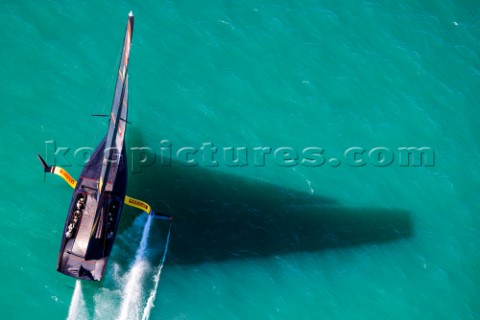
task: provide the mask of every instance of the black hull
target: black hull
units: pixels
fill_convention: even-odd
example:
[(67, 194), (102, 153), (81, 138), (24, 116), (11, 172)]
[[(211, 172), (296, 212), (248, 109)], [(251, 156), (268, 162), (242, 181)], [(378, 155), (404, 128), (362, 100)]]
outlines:
[(88, 163), (84, 168), (76, 184), (66, 219), (57, 266), (58, 271), (74, 278), (99, 281), (102, 277), (115, 239), (126, 195), (127, 173), (126, 156), (124, 140), (126, 129), (128, 102), (128, 65), (134, 18), (132, 13), (130, 12), (127, 24), (111, 111), (109, 115), (109, 126), (105, 137), (97, 147)]
[(124, 147), (118, 166), (114, 183), (106, 186), (106, 190), (99, 195), (98, 182), (102, 166), (105, 138), (94, 152), (91, 159), (82, 172), (72, 197), (67, 216), (58, 259), (57, 270), (64, 274), (78, 279), (99, 281), (102, 277), (115, 239), (125, 198), (127, 181), (126, 158)]

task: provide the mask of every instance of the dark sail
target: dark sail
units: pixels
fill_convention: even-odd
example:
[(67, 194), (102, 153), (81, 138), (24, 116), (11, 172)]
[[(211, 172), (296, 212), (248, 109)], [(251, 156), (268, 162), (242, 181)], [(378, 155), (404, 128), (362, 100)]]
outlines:
[(130, 12), (125, 34), (120, 63), (117, 76), (116, 86), (111, 109), (108, 132), (106, 138), (106, 151), (102, 166), (102, 170), (99, 182), (99, 195), (106, 190), (110, 190), (114, 182), (117, 173), (121, 155), (124, 148), (124, 137), (126, 129), (126, 122), (128, 111), (128, 65), (130, 53), (130, 49), (133, 32), (134, 18), (132, 13)]
[(65, 227), (58, 259), (57, 270), (75, 278), (89, 280), (100, 280), (104, 272), (115, 238), (122, 211), (126, 194), (127, 175), (126, 150), (124, 141), (128, 109), (128, 65), (133, 29), (134, 14), (130, 13), (127, 24), (111, 112), (109, 116), (109, 125), (107, 133), (95, 150), (91, 158), (82, 171), (76, 184), (65, 223)]

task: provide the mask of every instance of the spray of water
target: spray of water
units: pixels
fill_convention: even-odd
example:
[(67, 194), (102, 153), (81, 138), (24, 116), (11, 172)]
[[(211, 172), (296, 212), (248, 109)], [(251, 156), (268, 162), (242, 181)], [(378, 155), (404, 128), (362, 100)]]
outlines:
[(170, 239), (171, 223), (168, 232), (165, 248), (160, 266), (159, 265), (158, 270), (154, 277), (154, 286), (150, 293), (146, 306), (145, 306), (143, 315), (142, 320), (147, 320), (149, 319), (151, 310), (154, 306), (154, 302), (156, 295), (160, 278), (161, 273), (164, 265), (168, 249), (169, 241)]
[[(101, 300), (101, 303), (96, 302), (95, 315), (103, 314), (102, 317), (106, 317), (105, 310), (114, 311), (114, 296), (118, 293), (121, 297), (120, 312), (117, 319), (123, 320), (138, 319), (147, 320), (154, 305), (161, 274), (166, 257), (170, 238), (171, 224), (169, 228), (164, 251), (160, 265), (154, 270), (157, 270), (153, 278), (153, 286), (145, 305), (145, 297), (144, 280), (147, 274), (153, 271), (148, 262), (146, 256), (148, 244), (148, 239), (153, 217), (149, 215), (146, 223), (144, 227), (140, 244), (136, 252), (134, 262), (128, 273), (123, 277), (118, 277), (116, 282), (124, 283), (120, 292), (116, 290), (112, 291), (105, 289), (96, 295), (96, 300)], [(81, 280), (77, 280), (73, 294), (67, 320), (88, 319), (88, 314), (85, 301), (82, 292)]]
[(145, 257), (148, 242), (148, 238), (153, 216), (149, 215), (143, 231), (142, 237), (139, 248), (137, 250), (133, 266), (126, 276), (127, 280), (123, 289), (124, 294), (120, 310), (119, 320), (130, 319), (138, 319), (140, 315), (141, 302), (142, 296), (142, 281), (146, 272), (148, 271), (149, 265)]
[(86, 305), (83, 296), (82, 291), (81, 280), (76, 280), (75, 288), (73, 293), (68, 315), (67, 320), (85, 319), (87, 318), (87, 314)]

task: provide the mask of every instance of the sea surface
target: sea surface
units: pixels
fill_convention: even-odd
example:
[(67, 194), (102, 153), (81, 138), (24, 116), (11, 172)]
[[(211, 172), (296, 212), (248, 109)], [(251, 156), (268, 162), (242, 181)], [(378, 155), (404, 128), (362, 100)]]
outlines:
[[(480, 319), (480, 169), (480, 7), (478, 1), (294, 1), (37, 1), (1, 1), (0, 97), (0, 249), (0, 319), (260, 319)], [(128, 195), (148, 201), (156, 210), (175, 216), (167, 246), (169, 222), (149, 218), (132, 208), (125, 208), (104, 279), (100, 283), (78, 282), (55, 271), (57, 257), (72, 189), (58, 176), (44, 175), (36, 153), (78, 177), (84, 160), (106, 132), (108, 120), (90, 115), (109, 113), (128, 11), (133, 10), (135, 22), (129, 72), (129, 114), (127, 132), (129, 172)]]

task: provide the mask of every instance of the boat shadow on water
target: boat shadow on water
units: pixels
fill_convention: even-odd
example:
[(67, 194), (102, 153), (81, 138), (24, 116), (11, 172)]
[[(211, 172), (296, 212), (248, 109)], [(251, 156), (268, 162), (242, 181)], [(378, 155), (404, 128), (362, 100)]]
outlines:
[[(129, 175), (129, 193), (133, 195), (140, 194), (156, 209), (174, 215), (174, 221), (168, 261), (173, 264), (195, 264), (236, 259), (265, 257), (298, 252), (315, 252), (329, 249), (390, 242), (413, 236), (413, 229), (410, 212), (403, 210), (372, 208), (351, 208), (343, 206), (333, 199), (296, 191), (264, 182), (226, 174), (217, 169), (210, 169), (199, 167), (185, 167), (175, 163), (170, 167), (163, 167), (158, 164), (144, 169), (142, 173)], [(165, 228), (160, 221), (152, 226), (152, 232), (164, 232)], [(124, 214), (123, 220), (129, 220), (128, 214)]]

